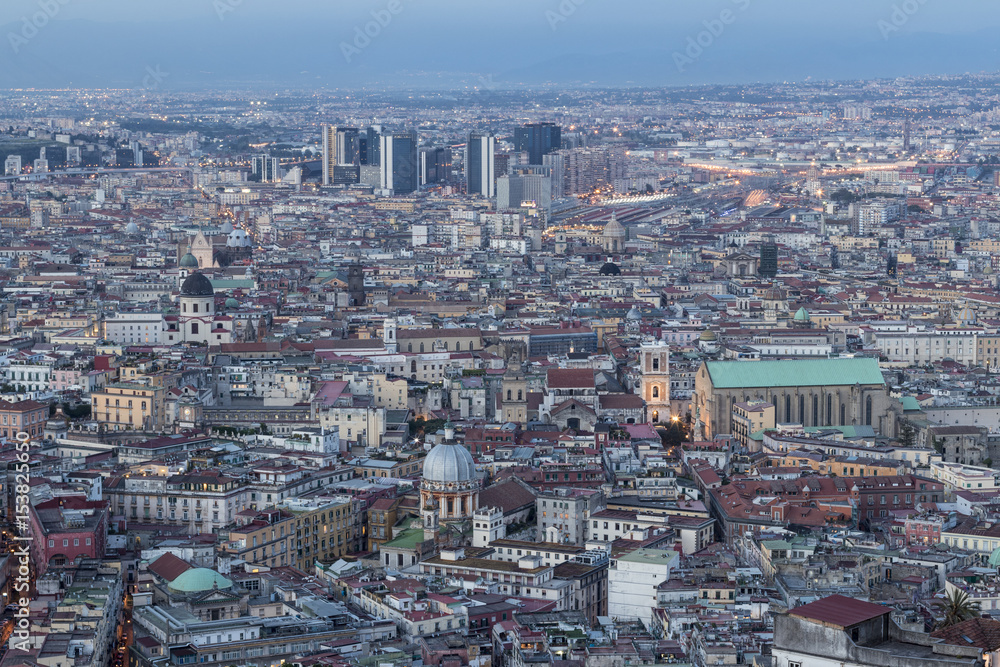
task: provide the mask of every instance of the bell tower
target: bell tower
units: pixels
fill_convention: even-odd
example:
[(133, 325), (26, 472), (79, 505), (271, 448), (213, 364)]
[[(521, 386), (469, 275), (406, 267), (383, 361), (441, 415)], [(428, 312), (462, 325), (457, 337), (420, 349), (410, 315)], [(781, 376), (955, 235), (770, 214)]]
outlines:
[(347, 289), (349, 297), (349, 303), (351, 307), (364, 306), (366, 302), (366, 295), (364, 281), (364, 271), (362, 266), (356, 263), (349, 266), (347, 273)]
[(669, 349), (668, 343), (661, 340), (651, 340), (642, 342), (640, 349), (641, 394), (646, 406), (646, 421), (653, 423), (659, 423), (669, 421), (671, 415), (670, 398)]
[(527, 381), (521, 364), (517, 363), (509, 366), (503, 377), (502, 384), (502, 410), (504, 422), (514, 422), (525, 426), (527, 422)]
[(421, 515), (425, 541), (436, 541), (440, 527), (437, 503), (433, 498), (427, 498), (421, 510)]

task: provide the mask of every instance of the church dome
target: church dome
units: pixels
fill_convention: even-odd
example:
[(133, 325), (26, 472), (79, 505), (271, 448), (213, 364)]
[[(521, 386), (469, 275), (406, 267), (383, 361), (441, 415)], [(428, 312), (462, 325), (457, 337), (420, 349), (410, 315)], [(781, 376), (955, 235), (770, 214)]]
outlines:
[(619, 267), (615, 264), (611, 262), (608, 262), (603, 265), (599, 271), (600, 275), (607, 276), (616, 276), (620, 275), (621, 271)]
[(434, 446), (424, 461), (422, 476), (423, 480), (443, 484), (455, 483), (459, 484), (466, 483), (476, 480), (477, 476), (474, 459), (465, 447), (454, 443), (444, 443)]
[(976, 316), (975, 311), (971, 308), (967, 302), (957, 313), (954, 319), (958, 324), (965, 325), (974, 324), (976, 321)]
[(201, 273), (193, 273), (185, 279), (181, 286), (180, 296), (197, 297), (214, 296), (214, 289), (210, 280)]
[(140, 230), (137, 224), (133, 221), (128, 223), (125, 229), (125, 234), (132, 235), (139, 234)]
[(168, 588), (171, 592), (184, 593), (197, 593), (215, 589), (226, 590), (231, 589), (234, 583), (217, 572), (208, 568), (190, 568), (169, 583)]
[(227, 235), (234, 231), (233, 225), (227, 219), (222, 225), (220, 229), (220, 233)]
[(785, 292), (778, 286), (775, 285), (766, 290), (763, 299), (766, 301), (785, 301), (787, 298)]
[(187, 252), (180, 260), (178, 266), (181, 268), (192, 268), (197, 269), (199, 266), (197, 258), (191, 253)]
[(626, 315), (626, 319), (633, 321), (638, 321), (642, 319), (642, 314), (634, 305)]
[(793, 320), (799, 322), (809, 322), (810, 318), (809, 314), (804, 307), (800, 307), (800, 309), (794, 314)]
[(237, 299), (233, 297), (228, 297), (225, 302), (225, 307), (228, 309), (234, 309), (239, 307), (239, 303)]
[(699, 340), (703, 342), (715, 342), (718, 340), (717, 336), (713, 330), (709, 329), (705, 329), (700, 335)]
[(237, 248), (248, 247), (252, 245), (252, 242), (245, 230), (241, 229), (234, 229), (228, 236), (226, 246), (232, 248)]
[(619, 223), (613, 213), (611, 220), (605, 227), (603, 231), (603, 238), (625, 238), (627, 235), (625, 228)]

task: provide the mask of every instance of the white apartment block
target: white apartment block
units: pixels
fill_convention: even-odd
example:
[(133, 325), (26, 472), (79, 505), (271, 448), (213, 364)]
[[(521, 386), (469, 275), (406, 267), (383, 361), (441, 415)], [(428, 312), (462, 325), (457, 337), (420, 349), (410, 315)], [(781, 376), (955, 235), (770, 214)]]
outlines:
[(882, 355), (892, 362), (904, 362), (911, 365), (920, 365), (939, 361), (947, 357), (961, 364), (970, 365), (977, 363), (977, 338), (978, 330), (960, 329), (951, 330), (941, 329), (937, 330), (894, 332), (880, 332), (875, 335), (875, 343)]
[(104, 338), (115, 343), (126, 344), (133, 344), (156, 345), (161, 344), (165, 327), (165, 321), (162, 313), (129, 313), (117, 313), (104, 321)]

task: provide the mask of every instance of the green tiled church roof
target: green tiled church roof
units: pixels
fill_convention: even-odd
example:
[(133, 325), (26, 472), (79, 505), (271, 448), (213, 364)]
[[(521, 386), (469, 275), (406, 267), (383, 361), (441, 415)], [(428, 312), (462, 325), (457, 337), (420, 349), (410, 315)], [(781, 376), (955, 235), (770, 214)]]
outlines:
[(726, 361), (706, 362), (706, 366), (714, 387), (718, 389), (731, 388), (761, 388), (801, 386), (885, 385), (877, 360), (873, 358), (833, 359), (782, 360), (772, 361)]

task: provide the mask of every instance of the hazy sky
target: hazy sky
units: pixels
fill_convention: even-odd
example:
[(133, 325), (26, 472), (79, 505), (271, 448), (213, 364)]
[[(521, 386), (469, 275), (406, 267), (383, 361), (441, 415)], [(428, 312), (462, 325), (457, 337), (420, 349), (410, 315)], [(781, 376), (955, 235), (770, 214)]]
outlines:
[(165, 73), (154, 78), (161, 88), (245, 83), (290, 88), (408, 85), (425, 87), (537, 85), (541, 84), (654, 85), (870, 77), (1000, 70), (1000, 54), (993, 41), (1000, 19), (1000, 5), (982, 0), (627, 0), (201, 0), (1, 0), (0, 5), (0, 86), (110, 86), (134, 88), (149, 84), (149, 70)]

